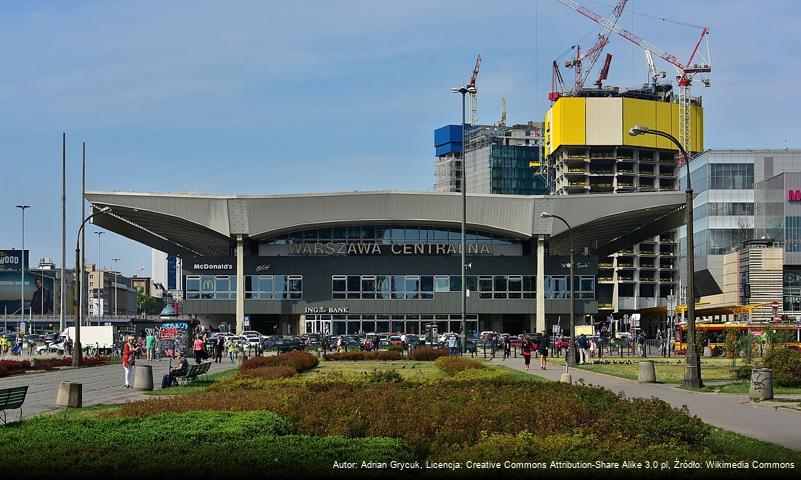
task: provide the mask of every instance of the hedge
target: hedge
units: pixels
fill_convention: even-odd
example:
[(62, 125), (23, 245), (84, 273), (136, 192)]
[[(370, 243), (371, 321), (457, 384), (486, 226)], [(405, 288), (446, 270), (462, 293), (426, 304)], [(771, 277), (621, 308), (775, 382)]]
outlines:
[(414, 349), (410, 351), (409, 357), (411, 360), (426, 361), (431, 361), (435, 360), (440, 357), (448, 355), (448, 351), (444, 349), (435, 349), (431, 347), (420, 347)]
[(777, 385), (785, 387), (797, 387), (801, 386), (801, 352), (785, 347), (779, 348), (772, 348), (765, 354), (761, 362), (764, 367), (772, 369), (773, 379)]
[(458, 373), (470, 369), (485, 369), (485, 365), (478, 361), (467, 358), (455, 356), (442, 356), (444, 357), (437, 358), (435, 363), (437, 367), (452, 377)]
[[(59, 367), (67, 367), (72, 366), (72, 357), (61, 357), (59, 358), (45, 358), (43, 359), (35, 358), (31, 360), (0, 360), (0, 378), (5, 376), (20, 374), (32, 370), (42, 370), (49, 371), (54, 370)], [(82, 362), (84, 367), (89, 367), (111, 363), (113, 359), (108, 356), (99, 356), (95, 357), (83, 357)]]
[(383, 438), (312, 437), (291, 434), (292, 427), (286, 420), (269, 412), (227, 413), (205, 411), (178, 415), (168, 414), (148, 418), (72, 419), (57, 415), (45, 416), (0, 428), (0, 448), (5, 458), (14, 459), (14, 477), (52, 477), (56, 471), (59, 477), (95, 475), (99, 478), (122, 477), (130, 476), (132, 471), (138, 476), (165, 475), (174, 478), (196, 477), (213, 478), (252, 476), (254, 472), (331, 473), (333, 461), (410, 461), (414, 459), (414, 452), (400, 440)]
[(253, 368), (240, 371), (236, 376), (236, 379), (256, 379), (273, 380), (283, 378), (287, 378), (295, 376), (298, 372), (295, 368), (288, 366), (265, 366), (263, 367)]
[(367, 352), (363, 351), (357, 352), (345, 352), (325, 354), (323, 358), (327, 361), (353, 361), (376, 360), (383, 361), (402, 360), (402, 353), (395, 351), (384, 351), (378, 350)]
[(302, 372), (316, 367), (320, 363), (317, 357), (305, 351), (291, 351), (283, 354), (272, 356), (260, 356), (247, 359), (240, 367), (240, 372), (247, 370), (271, 366), (286, 366), (294, 368), (298, 372)]

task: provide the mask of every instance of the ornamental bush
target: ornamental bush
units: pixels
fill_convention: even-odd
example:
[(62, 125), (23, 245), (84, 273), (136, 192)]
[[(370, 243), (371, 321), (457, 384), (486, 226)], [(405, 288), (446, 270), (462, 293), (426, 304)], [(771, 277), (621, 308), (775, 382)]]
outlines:
[(431, 361), (435, 360), (440, 357), (449, 355), (446, 349), (435, 349), (431, 347), (420, 347), (414, 349), (410, 351), (409, 357), (411, 360), (426, 361)]
[(285, 366), (294, 368), (297, 373), (312, 369), (317, 366), (319, 362), (317, 357), (307, 352), (301, 351), (293, 351), (274, 356), (263, 356), (248, 358), (240, 367), (240, 372), (267, 367)]
[(463, 357), (453, 356), (443, 356), (436, 359), (436, 366), (452, 377), (459, 372), (471, 369), (485, 369), (485, 365), (475, 360)]
[(763, 367), (772, 369), (773, 373), (773, 380), (777, 385), (785, 387), (797, 387), (801, 386), (801, 354), (799, 351), (785, 347), (774, 347), (767, 352), (762, 359)]
[(283, 378), (288, 378), (297, 375), (298, 371), (294, 368), (289, 366), (265, 366), (263, 367), (246, 369), (241, 371), (237, 374), (236, 379), (254, 379), (273, 380)]
[(326, 354), (323, 358), (327, 361), (352, 361), (375, 360), (387, 361), (394, 360), (398, 360), (402, 359), (401, 354), (395, 351), (379, 351), (363, 352), (343, 352)]

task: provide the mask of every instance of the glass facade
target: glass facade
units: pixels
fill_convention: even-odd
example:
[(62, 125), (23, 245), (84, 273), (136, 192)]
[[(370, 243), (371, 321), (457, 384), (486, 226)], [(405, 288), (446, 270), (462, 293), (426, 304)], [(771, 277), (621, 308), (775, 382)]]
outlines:
[(468, 144), (465, 167), (466, 173), (467, 191), (472, 192), (493, 194), (528, 195), (545, 195), (549, 194), (545, 178), (538, 173), (541, 160), (540, 155), (540, 146), (539, 127), (525, 126), (503, 127), (481, 126), (468, 132)]
[[(457, 275), (336, 275), (332, 277), (332, 299), (337, 300), (345, 299), (414, 300), (433, 300), (435, 293), (460, 292), (461, 277)], [(510, 299), (535, 298), (535, 277), (524, 275), (466, 275), (467, 288), (473, 292), (477, 292), (480, 299)], [(570, 298), (568, 276), (545, 276), (545, 299), (563, 299)], [(575, 285), (578, 299), (594, 299), (596, 282), (594, 276), (575, 276)]]
[[(303, 277), (299, 275), (247, 275), (245, 279), (245, 298), (263, 300), (299, 300), (303, 298)], [(236, 275), (186, 275), (186, 299), (191, 300), (236, 300)]]
[[(455, 332), (461, 332), (461, 315), (434, 315), (384, 314), (340, 315), (316, 314), (305, 316), (306, 333), (328, 333), (334, 335), (342, 335), (364, 333), (392, 333), (425, 334), (427, 325), (436, 325), (438, 333)], [(465, 315), (466, 331), (470, 334), (478, 332), (478, 315)]]
[[(345, 226), (316, 228), (298, 231), (265, 239), (262, 243), (278, 245), (312, 243), (375, 242), (381, 244), (454, 243), (460, 242), (462, 231), (458, 228), (427, 226), (382, 225), (349, 225)], [(466, 243), (471, 244), (506, 245), (521, 244), (520, 240), (492, 233), (484, 233), (474, 230), (466, 230)]]

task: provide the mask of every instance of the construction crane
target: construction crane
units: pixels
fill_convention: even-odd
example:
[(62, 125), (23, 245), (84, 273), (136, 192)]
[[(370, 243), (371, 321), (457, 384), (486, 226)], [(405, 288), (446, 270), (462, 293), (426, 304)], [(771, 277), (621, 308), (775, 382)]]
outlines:
[(603, 66), (599, 74), (599, 76), (595, 83), (596, 87), (601, 90), (603, 81), (607, 79), (608, 73), (612, 58), (611, 54), (607, 53)]
[[(606, 25), (602, 24), (603, 28), (594, 45), (582, 55), (580, 45), (574, 46), (576, 57), (564, 63), (566, 68), (575, 68), (575, 78), (574, 85), (570, 93), (575, 94), (581, 90), (605, 46), (609, 43), (609, 37), (612, 31), (608, 25), (615, 26), (629, 0), (620, 0), (613, 10), (611, 15), (606, 21)], [(606, 63), (606, 68), (608, 73), (608, 63), (612, 60), (608, 55)]]
[(476, 82), (480, 67), (481, 63), (481, 58), (480, 53), (477, 57), (476, 62), (468, 87), (473, 87), (470, 91), (469, 95), (470, 115), (470, 124), (474, 126), (478, 125), (477, 114), (477, 93)]
[(554, 60), (552, 66), (552, 87), (548, 97), (551, 102), (555, 102), (559, 99), (562, 92), (566, 91), (566, 87), (558, 64), (556, 60)]
[(651, 51), (645, 49), (644, 52), (650, 75), (650, 82), (649, 84), (654, 91), (656, 90), (657, 82), (659, 78), (666, 78), (666, 72), (662, 71), (661, 72), (657, 71), (653, 58)]
[[(595, 12), (586, 8), (573, 0), (561, 0), (559, 1), (599, 24), (673, 65), (677, 71), (677, 77), (679, 88), (679, 117), (680, 141), (689, 152), (694, 146), (691, 142), (691, 88), (693, 77), (699, 73), (708, 73), (712, 71), (708, 63), (698, 64), (692, 64), (693, 60), (698, 52), (701, 43), (709, 33), (708, 27), (702, 27), (701, 34), (686, 64), (682, 64), (677, 57), (652, 44), (635, 34), (616, 25)], [(683, 165), (687, 160), (679, 157), (679, 166)], [(709, 79), (703, 79), (704, 86), (710, 86)]]

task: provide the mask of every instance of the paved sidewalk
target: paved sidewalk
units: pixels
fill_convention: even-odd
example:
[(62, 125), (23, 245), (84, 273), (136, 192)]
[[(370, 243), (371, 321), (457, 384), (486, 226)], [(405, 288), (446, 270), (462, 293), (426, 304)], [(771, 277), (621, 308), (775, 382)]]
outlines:
[[(110, 365), (98, 366), (39, 373), (32, 373), (0, 378), (0, 388), (6, 388), (25, 385), (30, 386), (23, 407), (23, 417), (25, 418), (45, 412), (59, 410), (55, 403), (60, 381), (82, 383), (82, 397), (84, 406), (100, 404), (118, 403), (149, 398), (144, 393), (131, 388), (123, 388), (124, 372), (120, 362)], [(139, 359), (136, 365), (149, 365), (153, 366), (154, 387), (159, 390), (162, 376), (168, 372), (170, 363), (168, 359), (149, 362)], [(212, 364), (209, 373), (217, 373), (236, 367), (225, 358), (222, 364)], [(8, 413), (10, 419), (18, 418), (17, 410)], [(173, 367), (177, 364), (173, 359)], [(190, 365), (195, 362), (190, 359)]]
[[(687, 406), (692, 414), (696, 415), (709, 424), (768, 442), (779, 444), (801, 452), (801, 412), (775, 408), (776, 404), (772, 401), (768, 404), (751, 402), (747, 395), (704, 393), (698, 393), (680, 389), (677, 385), (665, 384), (641, 384), (634, 381), (573, 368), (570, 372), (574, 383), (581, 381), (585, 383), (604, 387), (616, 393), (621, 392), (628, 397), (650, 398), (656, 397), (665, 401), (675, 407)], [(559, 381), (561, 375), (565, 370), (565, 366), (551, 365), (544, 371), (539, 368), (539, 359), (532, 359), (530, 373), (554, 381)], [(505, 360), (496, 358), (491, 362), (524, 371), (522, 358)], [(776, 395), (778, 399), (784, 395)]]

